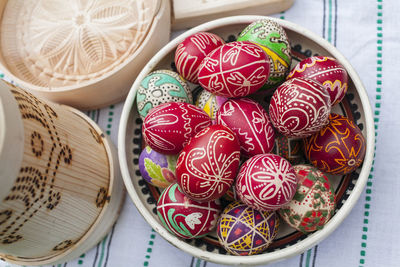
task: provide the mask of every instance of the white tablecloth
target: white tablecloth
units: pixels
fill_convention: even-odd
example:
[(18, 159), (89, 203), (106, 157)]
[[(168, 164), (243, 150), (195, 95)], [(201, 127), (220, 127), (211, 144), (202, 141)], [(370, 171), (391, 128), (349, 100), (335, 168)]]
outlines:
[[(369, 181), (356, 206), (338, 229), (321, 243), (302, 254), (287, 260), (269, 265), (273, 267), (307, 266), (380, 266), (391, 267), (400, 266), (400, 255), (398, 241), (400, 234), (400, 228), (397, 224), (400, 219), (400, 165), (398, 161), (400, 146), (397, 140), (400, 130), (399, 108), (400, 94), (399, 86), (400, 50), (400, 1), (366, 0), (296, 0), (294, 6), (286, 12), (274, 15), (306, 27), (336, 45), (352, 64), (360, 76), (367, 90), (374, 113), (376, 132), (376, 155)], [(128, 197), (116, 225), (103, 241), (78, 259), (58, 266), (78, 267), (133, 266), (171, 266), (178, 267), (201, 266), (214, 267), (218, 265), (200, 260), (175, 248), (158, 235), (144, 220)], [(109, 107), (90, 112), (89, 115), (104, 129), (108, 132), (116, 145), (119, 120), (123, 102)], [(2, 261), (0, 267), (11, 266)], [(180, 33), (174, 33), (173, 37)]]

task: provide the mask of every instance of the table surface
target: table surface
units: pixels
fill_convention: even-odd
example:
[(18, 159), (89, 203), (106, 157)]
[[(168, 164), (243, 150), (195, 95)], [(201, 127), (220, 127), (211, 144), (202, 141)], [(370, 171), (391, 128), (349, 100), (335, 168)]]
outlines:
[[(398, 239), (400, 235), (400, 229), (397, 225), (397, 221), (400, 217), (399, 207), (400, 199), (399, 191), (400, 187), (400, 165), (397, 158), (400, 145), (396, 140), (400, 131), (400, 121), (397, 117), (397, 103), (400, 99), (400, 91), (397, 87), (400, 83), (400, 76), (394, 72), (400, 65), (400, 37), (399, 33), (400, 23), (398, 16), (400, 9), (400, 1), (365, 0), (296, 0), (294, 6), (287, 11), (273, 16), (294, 22), (307, 28), (326, 39), (336, 46), (351, 63), (358, 73), (366, 88), (374, 114), (376, 134), (376, 152), (372, 170), (366, 187), (355, 207), (339, 228), (319, 244), (302, 254), (280, 262), (267, 265), (272, 267), (311, 266), (399, 266)], [(215, 267), (219, 265), (201, 260), (183, 252), (168, 243), (146, 223), (128, 196), (125, 202), (121, 215), (112, 230), (101, 243), (77, 259), (57, 266), (77, 267), (131, 266), (170, 266), (179, 267), (200, 266)], [(87, 112), (110, 136), (113, 141), (117, 145), (117, 133), (123, 102), (102, 109)], [(13, 266), (2, 261), (0, 267)], [(171, 37), (172, 39), (182, 32), (174, 32)]]

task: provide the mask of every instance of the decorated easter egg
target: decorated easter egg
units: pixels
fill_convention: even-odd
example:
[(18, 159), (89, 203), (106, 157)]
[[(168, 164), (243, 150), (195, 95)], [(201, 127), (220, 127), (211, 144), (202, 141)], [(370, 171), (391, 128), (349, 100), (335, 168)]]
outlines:
[(205, 112), (196, 106), (188, 103), (183, 102), (179, 103), (175, 102), (166, 103), (153, 108), (145, 118), (142, 127), (142, 134), (145, 141), (151, 148), (160, 153), (167, 154), (178, 154), (194, 135), (203, 129), (211, 125), (211, 119)]
[(275, 143), (274, 147), (272, 151), (273, 154), (276, 154), (284, 158), (289, 161), (292, 165), (300, 164), (305, 162), (305, 156), (303, 150), (303, 140), (301, 139), (289, 137), (283, 135), (279, 133), (275, 135)]
[(184, 78), (193, 83), (198, 83), (198, 73), (201, 62), (209, 53), (218, 47), (224, 44), (224, 40), (220, 37), (212, 33), (204, 32), (198, 32), (188, 37), (181, 43), (178, 46), (175, 53), (175, 64), (178, 71)]
[(276, 210), (290, 201), (296, 192), (297, 180), (293, 167), (287, 160), (277, 155), (271, 154), (264, 154), (254, 156), (246, 161), (241, 167), (236, 180), (236, 193), (242, 202), (253, 208), (261, 210)]
[(269, 57), (260, 46), (249, 42), (232, 42), (222, 45), (214, 50), (202, 61), (199, 72), (198, 79), (200, 85), (207, 90), (216, 95), (228, 97), (238, 97), (248, 95), (258, 90), (267, 80), (269, 76)]
[(216, 199), (224, 195), (233, 183), (239, 168), (240, 156), (240, 145), (233, 131), (222, 125), (214, 125), (204, 129), (194, 136), (181, 152), (178, 158), (176, 169), (176, 173), (177, 181), (180, 187), (185, 194), (194, 200), (202, 202)]
[(294, 167), (298, 180), (298, 186), (294, 198), (286, 205), (279, 210), (279, 213), (284, 221), (294, 228), (305, 233), (321, 229), (334, 214), (335, 206), (335, 193), (327, 177), (320, 171), (314, 167), (307, 165), (296, 165)]
[(211, 118), (213, 121), (216, 117), (216, 114), (222, 104), (228, 100), (228, 98), (221, 96), (217, 96), (206, 90), (202, 90), (199, 95), (196, 101), (196, 106), (197, 106), (204, 110)]
[(221, 210), (220, 202), (218, 200), (200, 203), (187, 197), (175, 182), (165, 189), (160, 196), (157, 205), (157, 214), (163, 224), (170, 232), (179, 237), (189, 239), (204, 236), (214, 229), (217, 223)]
[(192, 94), (186, 81), (179, 76), (179, 74), (170, 70), (158, 70), (150, 73), (143, 79), (137, 92), (137, 109), (139, 114), (142, 119), (146, 116), (151, 109), (161, 104), (171, 102), (182, 102), (193, 103)]
[(314, 56), (305, 59), (300, 62), (295, 66), (290, 73), (287, 78), (299, 78), (304, 77), (313, 79), (321, 83), (327, 90), (330, 96), (331, 104), (333, 105), (339, 103), (344, 97), (347, 91), (348, 85), (348, 76), (347, 72), (343, 66), (335, 59), (331, 57), (321, 56)]
[(223, 104), (217, 113), (217, 124), (225, 125), (234, 131), (239, 140), (241, 151), (244, 156), (249, 157), (259, 154), (269, 153), (272, 149), (274, 145), (274, 141), (275, 133), (267, 113), (260, 104), (252, 100), (244, 98), (238, 98), (236, 99), (230, 99)]
[(319, 82), (306, 78), (295, 78), (288, 80), (278, 87), (272, 96), (269, 108), (269, 113), (271, 121), (276, 129), (285, 136), (303, 138), (309, 136), (323, 128), (328, 122), (328, 117), (331, 110), (331, 107), (329, 95), (327, 91)]
[(222, 213), (217, 225), (217, 234), (220, 244), (231, 254), (241, 256), (259, 254), (266, 250), (273, 240), (276, 237), (279, 225), (279, 219), (275, 211), (260, 211), (252, 208), (236, 200), (227, 206)]
[(282, 26), (278, 23), (270, 19), (263, 19), (254, 22), (247, 26), (238, 36), (238, 41), (249, 41), (260, 44), (270, 59), (270, 75), (266, 85), (264, 88), (269, 88), (274, 86), (285, 80), (286, 76), (289, 72), (291, 64), (291, 49), (288, 37)]
[(361, 131), (356, 124), (344, 116), (332, 113), (329, 117), (329, 124), (318, 132), (308, 138), (304, 139), (304, 148), (305, 154), (309, 161), (316, 167), (322, 171), (328, 173), (342, 175), (350, 173), (360, 166), (365, 155), (366, 147), (366, 142)]
[(146, 146), (141, 153), (139, 159), (139, 169), (142, 176), (147, 182), (155, 186), (159, 187), (164, 188), (176, 181), (175, 175), (176, 163), (178, 155), (165, 155), (157, 152), (152, 149), (148, 146)]

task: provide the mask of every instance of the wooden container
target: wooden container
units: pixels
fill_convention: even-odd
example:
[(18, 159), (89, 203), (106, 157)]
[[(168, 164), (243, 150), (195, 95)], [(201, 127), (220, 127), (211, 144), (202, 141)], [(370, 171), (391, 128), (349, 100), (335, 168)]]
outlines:
[(172, 29), (175, 30), (183, 29), (193, 27), (205, 22), (223, 17), (237, 15), (268, 15), (281, 12), (290, 8), (293, 4), (295, 0), (215, 0), (172, 0), (173, 10)]
[(8, 77), (22, 87), (52, 101), (72, 106), (81, 109), (94, 109), (118, 102), (124, 99), (137, 75), (150, 58), (169, 41), (170, 31), (170, 0), (79, 1), (75, 0), (68, 1), (60, 0), (49, 1), (41, 0), (19, 0), (7, 1), (0, 1), (0, 67)]
[(112, 227), (119, 213), (125, 194), (113, 145), (99, 127), (86, 116), (73, 108), (45, 101), (20, 88), (4, 82), (0, 82), (0, 259), (23, 265), (40, 265), (66, 261), (79, 256), (100, 241)]

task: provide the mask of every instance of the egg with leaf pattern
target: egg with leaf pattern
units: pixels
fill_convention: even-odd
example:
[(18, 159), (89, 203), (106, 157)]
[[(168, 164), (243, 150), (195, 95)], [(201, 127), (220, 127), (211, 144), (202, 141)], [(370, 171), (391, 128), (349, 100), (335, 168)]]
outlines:
[(195, 238), (203, 236), (211, 232), (215, 227), (221, 211), (221, 206), (219, 200), (210, 201), (201, 203), (191, 199), (186, 196), (176, 183), (166, 188), (161, 194), (157, 203), (157, 214), (163, 225), (173, 234), (179, 237), (187, 239)]

